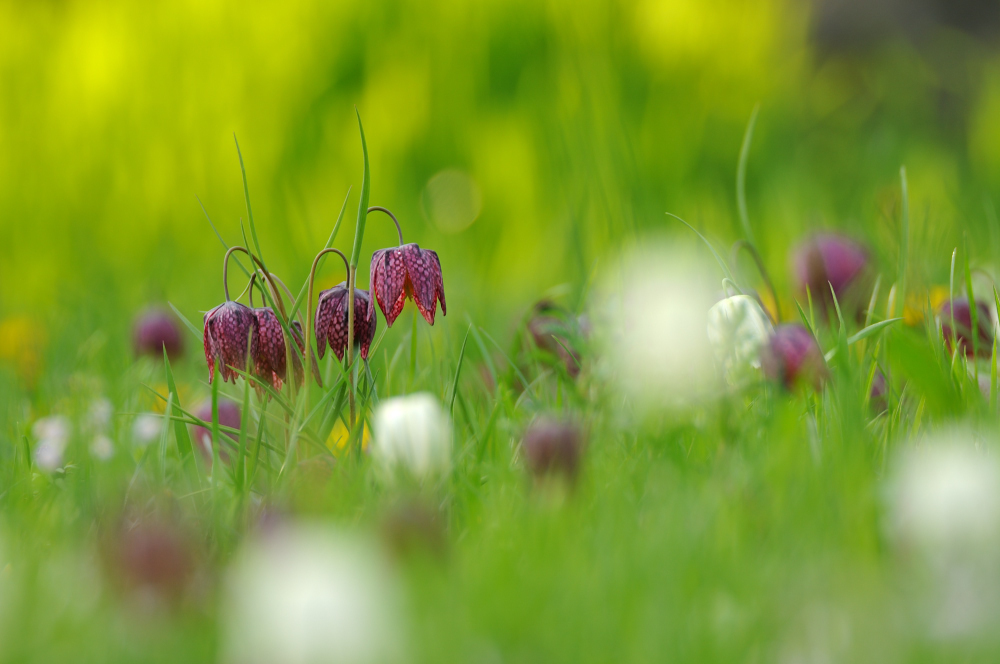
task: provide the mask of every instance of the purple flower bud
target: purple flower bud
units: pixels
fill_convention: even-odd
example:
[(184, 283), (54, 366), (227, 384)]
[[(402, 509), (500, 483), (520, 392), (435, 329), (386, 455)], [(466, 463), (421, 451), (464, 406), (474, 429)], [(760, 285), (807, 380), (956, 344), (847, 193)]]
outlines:
[(142, 311), (136, 318), (133, 325), (133, 348), (136, 356), (145, 355), (162, 359), (164, 347), (169, 358), (173, 360), (183, 355), (184, 345), (181, 331), (177, 321), (173, 314), (159, 307), (151, 307)]
[[(218, 417), (220, 426), (230, 427), (239, 430), (241, 423), (241, 417), (240, 408), (234, 403), (228, 400), (220, 399), (218, 403)], [(191, 425), (191, 432), (195, 445), (207, 463), (211, 465), (213, 457), (211, 429), (206, 427)], [(212, 408), (211, 401), (205, 401), (195, 413), (196, 417), (210, 424), (212, 420)], [(220, 444), (219, 457), (224, 463), (228, 463), (229, 457), (228, 446)], [(238, 436), (231, 432), (220, 430), (220, 434), (229, 436), (233, 441), (238, 441)]]
[(204, 350), (210, 373), (210, 384), (214, 378), (216, 360), (221, 363), (221, 374), (224, 381), (231, 380), (235, 385), (237, 374), (232, 368), (246, 369), (248, 360), (257, 355), (258, 331), (258, 322), (251, 309), (239, 303), (227, 301), (206, 313), (204, 317)]
[(767, 345), (761, 351), (761, 363), (765, 374), (769, 379), (780, 382), (789, 390), (802, 383), (819, 389), (827, 377), (828, 370), (820, 348), (810, 332), (803, 325), (792, 323), (777, 326)]
[(877, 414), (887, 410), (887, 394), (888, 396), (887, 383), (884, 374), (877, 368), (873, 378), (869, 396), (869, 402), (872, 408)]
[[(338, 359), (342, 360), (346, 351), (348, 340), (348, 291), (345, 283), (342, 282), (336, 286), (320, 293), (315, 318), (315, 330), (319, 359), (323, 358), (328, 344)], [(369, 315), (372, 306), (369, 292), (355, 288), (354, 319), (354, 342), (359, 345), (362, 359), (368, 360), (368, 352), (376, 330), (377, 318)]]
[(553, 474), (561, 474), (572, 481), (576, 477), (584, 443), (584, 435), (579, 426), (574, 423), (544, 417), (535, 421), (525, 433), (522, 445), (529, 470), (537, 477)]
[[(940, 315), (943, 335), (949, 352), (953, 351), (953, 343), (955, 335), (952, 330), (952, 318), (957, 329), (957, 337), (960, 350), (969, 358), (973, 357), (975, 351), (973, 341), (972, 332), (971, 308), (967, 298), (956, 298), (953, 303), (947, 301), (941, 306)], [(978, 336), (977, 341), (979, 357), (988, 358), (992, 356), (993, 338), (991, 313), (987, 304), (980, 300), (976, 301)]]
[(800, 293), (805, 294), (807, 287), (814, 302), (818, 303), (821, 314), (835, 316), (832, 296), (830, 291), (832, 287), (845, 318), (858, 316), (867, 303), (865, 289), (868, 279), (869, 253), (864, 246), (844, 236), (831, 233), (821, 233), (813, 236), (797, 247), (793, 253), (793, 265), (794, 279)]
[[(370, 269), (370, 289), (390, 328), (401, 312), (408, 297), (413, 300), (421, 314), (430, 325), (434, 324), (437, 301), (440, 301), (442, 314), (446, 316), (446, 306), (441, 266), (436, 251), (420, 249), (418, 245), (412, 243), (396, 247), (379, 250), (373, 253)], [(371, 318), (374, 313), (374, 302), (370, 302), (367, 317)]]

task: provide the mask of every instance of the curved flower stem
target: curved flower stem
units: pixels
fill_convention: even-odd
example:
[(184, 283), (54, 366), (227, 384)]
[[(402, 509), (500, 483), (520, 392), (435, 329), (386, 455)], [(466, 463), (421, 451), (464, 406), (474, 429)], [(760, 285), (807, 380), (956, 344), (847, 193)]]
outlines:
[(379, 211), (384, 213), (390, 217), (395, 224), (397, 229), (400, 247), (404, 243), (400, 224), (394, 214), (386, 208), (381, 206), (372, 206), (367, 209), (368, 213), (375, 211)]
[[(310, 338), (313, 333), (312, 308), (315, 275), (320, 259), (328, 253), (337, 253), (343, 260), (349, 277), (351, 272), (349, 263), (345, 254), (338, 249), (332, 247), (321, 250), (315, 257), (311, 267), (308, 284), (306, 307), (306, 324), (304, 332), (304, 356), (306, 381), (313, 370), (312, 363), (312, 354), (310, 350)], [(353, 418), (353, 393), (351, 393), (351, 409)], [(351, 320), (349, 329), (353, 330), (353, 320)], [(308, 409), (308, 400), (305, 408)], [(349, 336), (354, 336), (349, 331)], [(350, 344), (348, 351), (350, 353)]]
[(758, 252), (752, 243), (744, 239), (739, 239), (733, 246), (732, 255), (734, 270), (736, 267), (736, 259), (740, 250), (743, 249), (752, 257), (764, 282), (771, 294), (774, 301), (775, 311), (777, 322), (780, 322), (782, 318), (780, 305), (775, 288), (767, 270)]
[(347, 370), (349, 383), (350, 429), (353, 434), (355, 422), (355, 401), (353, 371), (353, 347), (354, 343), (355, 303), (356, 265), (349, 265), (348, 270), (348, 343), (346, 356)]

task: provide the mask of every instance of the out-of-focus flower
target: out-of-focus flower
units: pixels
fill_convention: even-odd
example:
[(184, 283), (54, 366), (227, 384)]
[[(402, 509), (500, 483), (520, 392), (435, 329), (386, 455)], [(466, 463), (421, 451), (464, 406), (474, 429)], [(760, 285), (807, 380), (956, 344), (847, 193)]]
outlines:
[(869, 403), (872, 409), (877, 413), (883, 413), (887, 408), (887, 398), (888, 394), (886, 378), (881, 370), (876, 369), (872, 382), (869, 394)]
[[(339, 360), (343, 359), (348, 344), (349, 316), (348, 306), (349, 294), (344, 281), (336, 286), (320, 293), (316, 312), (315, 327), (319, 358), (323, 359), (327, 343)], [(354, 317), (354, 344), (359, 345), (362, 359), (368, 360), (368, 352), (376, 330), (377, 318), (370, 315), (371, 299), (369, 292), (355, 288)]]
[(95, 458), (101, 461), (105, 461), (111, 458), (114, 454), (114, 444), (110, 437), (104, 434), (96, 434), (92, 440), (90, 446), (91, 455)]
[[(972, 309), (967, 298), (957, 298), (952, 302), (946, 301), (940, 308), (940, 318), (942, 331), (949, 353), (953, 350), (956, 335), (959, 349), (969, 358), (973, 357), (975, 350), (972, 329)], [(978, 356), (987, 358), (992, 356), (993, 336), (992, 316), (989, 307), (984, 301), (976, 300), (976, 307), (978, 332), (975, 342), (978, 347)], [(953, 319), (957, 334), (952, 331), (952, 321)]]
[(816, 389), (820, 388), (828, 375), (828, 371), (822, 351), (812, 334), (801, 324), (783, 324), (777, 326), (767, 345), (762, 349), (761, 356), (762, 367), (766, 376), (770, 379), (781, 383), (788, 389), (793, 389), (799, 385), (808, 385)]
[(214, 378), (216, 360), (221, 363), (221, 375), (224, 381), (231, 381), (235, 384), (238, 375), (232, 368), (242, 369), (246, 368), (249, 360), (256, 356), (259, 332), (257, 320), (250, 308), (233, 301), (227, 301), (206, 313), (204, 317), (204, 350), (210, 374), (210, 384)]
[(397, 587), (390, 570), (370, 544), (318, 525), (280, 525), (244, 546), (226, 577), (221, 612), (223, 635), (223, 661), (233, 664), (314, 664), (326, 661), (341, 664), (382, 664), (400, 661), (405, 641)]
[(422, 480), (450, 470), (452, 446), (451, 420), (433, 396), (427, 393), (417, 393), (408, 396), (386, 399), (381, 402), (374, 415), (374, 436), (371, 447), (372, 456), (385, 475), (394, 476), (400, 471)]
[[(421, 314), (430, 325), (434, 324), (437, 302), (440, 301), (442, 314), (446, 316), (446, 305), (441, 266), (437, 253), (431, 250), (423, 250), (416, 244), (410, 243), (397, 247), (382, 249), (373, 253), (370, 266), (370, 288), (390, 328), (401, 312), (407, 298), (413, 300)], [(374, 303), (369, 302), (368, 319), (374, 317)]]
[(382, 522), (382, 534), (390, 551), (397, 556), (404, 556), (417, 551), (426, 551), (435, 555), (441, 555), (445, 552), (446, 544), (445, 530), (442, 517), (438, 511), (423, 503), (410, 501), (393, 506), (385, 515)]
[(101, 397), (92, 402), (87, 414), (87, 426), (93, 431), (105, 431), (110, 424), (114, 409), (112, 403), (106, 398)]
[(811, 237), (797, 247), (792, 254), (793, 275), (800, 293), (805, 294), (807, 287), (814, 301), (820, 304), (820, 314), (835, 316), (831, 285), (845, 317), (858, 317), (867, 303), (865, 291), (868, 283), (870, 257), (868, 250), (856, 241), (841, 235), (832, 233), (820, 233)]
[(567, 311), (550, 300), (542, 300), (535, 304), (527, 324), (527, 329), (536, 346), (541, 350), (556, 356), (565, 368), (570, 377), (576, 378), (580, 371), (581, 355), (576, 346), (576, 340), (583, 336), (579, 320)]
[(140, 446), (144, 446), (158, 439), (161, 435), (163, 424), (163, 420), (162, 416), (152, 413), (140, 413), (133, 422), (132, 431), (134, 442)]
[(925, 310), (932, 313), (940, 310), (941, 306), (949, 299), (949, 290), (947, 286), (934, 286), (926, 291), (911, 293), (907, 295), (903, 316), (905, 325), (915, 326), (923, 323)]
[[(239, 406), (228, 400), (220, 399), (218, 403), (218, 418), (220, 426), (230, 427), (239, 430), (241, 423), (241, 415)], [(195, 445), (207, 463), (211, 464), (213, 457), (211, 429), (200, 426), (191, 425), (191, 432)], [(212, 406), (211, 401), (205, 401), (195, 413), (196, 417), (211, 425), (212, 419)], [(218, 451), (220, 459), (224, 462), (228, 462), (229, 454), (227, 445), (221, 445)], [(228, 437), (235, 441), (239, 438), (235, 433), (220, 430), (220, 434)]]
[(191, 581), (196, 565), (194, 550), (191, 541), (175, 526), (160, 521), (143, 521), (118, 534), (113, 549), (110, 573), (128, 590), (141, 600), (155, 604), (174, 603), (180, 599)]
[(728, 380), (733, 383), (738, 383), (754, 369), (760, 369), (760, 354), (762, 347), (766, 345), (773, 331), (773, 326), (755, 299), (747, 295), (737, 295), (718, 301), (708, 312), (708, 338)]
[[(342, 420), (337, 419), (327, 438), (326, 443), (327, 448), (337, 454), (341, 453), (345, 451), (350, 437), (350, 432)], [(366, 421), (363, 425), (362, 440), (362, 450), (367, 452), (371, 439), (371, 432)]]
[(618, 269), (609, 272), (604, 282), (611, 285), (594, 312), (597, 339), (620, 387), (639, 406), (648, 412), (663, 407), (675, 407), (703, 401), (715, 395), (718, 383), (713, 364), (712, 349), (707, 337), (708, 311), (715, 302), (716, 280), (704, 264), (681, 250), (648, 244), (626, 255)]
[(923, 573), (914, 578), (927, 578), (926, 610), (931, 633), (938, 638), (950, 638), (967, 635), (990, 626), (1000, 613), (1000, 481), (1000, 465), (994, 455), (977, 447), (971, 432), (958, 429), (941, 432), (900, 454), (895, 463), (887, 488), (887, 534), (906, 562), (921, 565)]
[(156, 358), (162, 358), (164, 349), (171, 360), (176, 359), (183, 355), (184, 347), (183, 336), (178, 322), (172, 313), (160, 307), (151, 307), (142, 311), (136, 318), (133, 324), (133, 349), (136, 356), (147, 355)]
[(38, 376), (41, 363), (41, 358), (46, 339), (44, 328), (38, 323), (27, 317), (17, 316), (0, 321), (0, 359), (12, 364), (18, 376), (29, 388), (33, 387)]
[(71, 434), (71, 424), (65, 416), (55, 415), (36, 420), (32, 428), (32, 433), (37, 442), (33, 452), (34, 464), (43, 471), (51, 472), (59, 468), (63, 463), (63, 456)]
[(559, 474), (572, 481), (576, 478), (584, 445), (584, 433), (576, 423), (547, 417), (543, 417), (531, 424), (524, 435), (522, 446), (529, 470), (537, 478), (552, 474)]

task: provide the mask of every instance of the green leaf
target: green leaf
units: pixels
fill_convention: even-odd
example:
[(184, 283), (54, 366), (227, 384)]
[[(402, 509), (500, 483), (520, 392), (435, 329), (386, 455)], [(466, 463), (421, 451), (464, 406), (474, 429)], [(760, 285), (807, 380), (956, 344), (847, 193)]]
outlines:
[[(847, 338), (846, 342), (848, 347), (875, 334), (885, 328), (904, 319), (902, 317), (898, 317), (875, 323), (866, 327), (855, 334)], [(829, 361), (837, 355), (837, 348), (830, 350), (825, 356), (825, 360)]]
[(370, 194), (370, 180), (369, 161), (365, 136), (359, 112), (356, 109), (363, 151), (364, 164), (362, 186), (357, 217), (356, 231), (351, 258), (351, 266), (356, 267), (359, 262), (363, 237), (364, 233)]

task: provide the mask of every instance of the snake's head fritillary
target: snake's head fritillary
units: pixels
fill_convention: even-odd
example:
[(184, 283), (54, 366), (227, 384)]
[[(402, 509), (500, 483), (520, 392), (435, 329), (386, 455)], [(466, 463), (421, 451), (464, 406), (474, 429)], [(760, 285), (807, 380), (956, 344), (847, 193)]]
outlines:
[(799, 291), (804, 294), (808, 288), (811, 297), (819, 303), (821, 314), (835, 317), (831, 287), (845, 317), (859, 315), (866, 303), (865, 286), (868, 282), (870, 263), (869, 251), (856, 241), (838, 234), (824, 233), (812, 236), (795, 249), (792, 260), (794, 276)]
[[(338, 359), (342, 360), (348, 344), (348, 290), (345, 283), (341, 282), (336, 287), (320, 292), (315, 319), (315, 330), (319, 358), (322, 359), (328, 344)], [(372, 306), (370, 292), (355, 288), (354, 317), (354, 343), (359, 344), (362, 359), (367, 360), (370, 346), (373, 339), (377, 323), (376, 317), (367, 315)]]
[(767, 344), (761, 351), (761, 362), (765, 375), (772, 380), (780, 382), (788, 389), (792, 389), (801, 384), (809, 385), (819, 390), (827, 376), (828, 371), (822, 351), (812, 334), (801, 324), (784, 324), (776, 327)]
[(164, 348), (172, 361), (183, 354), (184, 346), (182, 333), (176, 318), (170, 312), (158, 307), (152, 307), (143, 311), (136, 317), (133, 328), (133, 347), (135, 355), (146, 355), (156, 358), (162, 359)]
[[(278, 318), (270, 307), (262, 307), (253, 310), (258, 323), (259, 339), (254, 357), (254, 370), (257, 377), (279, 391), (287, 377), (287, 364), (284, 332)], [(291, 324), (292, 335), (299, 352), (292, 352), (293, 372), (297, 386), (301, 385), (304, 377), (300, 355), (304, 350), (304, 341), (300, 322), (293, 320)], [(314, 360), (312, 364), (313, 376), (321, 387), (322, 383), (317, 364)]]
[[(442, 313), (446, 316), (446, 305), (440, 261), (436, 252), (422, 249), (416, 244), (411, 243), (398, 247), (379, 250), (373, 253), (370, 270), (370, 288), (390, 327), (401, 312), (407, 298), (413, 300), (421, 314), (430, 325), (434, 324), (437, 302), (440, 301)], [(374, 302), (371, 302), (366, 317), (371, 318), (374, 313)]]
[(210, 374), (210, 384), (214, 378), (216, 360), (221, 364), (221, 374), (224, 381), (231, 381), (235, 384), (238, 374), (232, 369), (246, 367), (249, 359), (257, 356), (258, 324), (257, 319), (251, 309), (239, 303), (228, 301), (207, 312), (204, 317), (204, 346), (206, 359)]
[[(978, 333), (975, 345), (973, 341), (972, 309), (967, 298), (957, 298), (950, 302), (946, 302), (941, 306), (940, 315), (943, 336), (949, 351), (953, 349), (956, 337), (959, 349), (964, 353), (966, 357), (972, 358), (978, 345), (978, 357), (991, 358), (993, 343), (992, 318), (989, 306), (983, 301), (977, 300), (975, 304), (977, 315), (977, 323)], [(951, 329), (953, 320), (955, 329)]]

